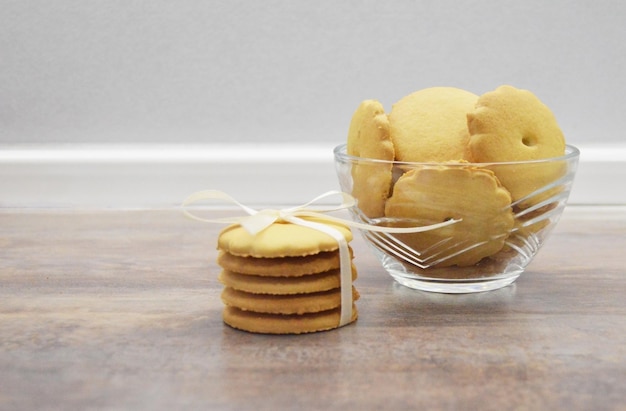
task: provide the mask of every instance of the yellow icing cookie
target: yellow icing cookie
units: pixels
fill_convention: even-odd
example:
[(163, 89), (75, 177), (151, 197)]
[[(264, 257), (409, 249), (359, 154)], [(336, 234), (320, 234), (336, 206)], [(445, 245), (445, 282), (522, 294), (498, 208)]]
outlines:
[[(328, 234), (312, 228), (284, 222), (275, 223), (253, 236), (242, 227), (238, 225), (233, 225), (226, 228), (218, 235), (218, 249), (236, 256), (267, 258), (303, 256), (337, 250), (339, 246), (336, 239)], [(318, 219), (310, 218), (309, 221), (320, 222), (341, 232), (347, 241), (352, 241), (352, 233), (347, 226), (337, 223), (322, 222)]]

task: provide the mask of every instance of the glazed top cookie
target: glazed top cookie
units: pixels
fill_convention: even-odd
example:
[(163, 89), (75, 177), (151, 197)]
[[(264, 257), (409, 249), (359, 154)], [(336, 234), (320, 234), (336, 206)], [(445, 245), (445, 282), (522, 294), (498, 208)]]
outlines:
[(424, 266), (466, 266), (475, 264), (483, 258), (497, 253), (503, 246), (514, 224), (513, 212), (510, 207), (511, 197), (491, 171), (468, 166), (443, 166), (414, 169), (404, 174), (395, 185), (393, 194), (386, 204), (386, 217), (417, 220), (417, 225), (443, 222), (452, 219), (459, 219), (459, 222), (434, 230), (410, 234), (396, 234), (397, 237), (420, 253), (419, 257)]
[[(330, 235), (312, 228), (284, 222), (276, 222), (254, 236), (249, 233), (242, 227), (238, 225), (232, 225), (222, 230), (218, 238), (218, 249), (237, 256), (264, 257), (264, 258), (304, 256), (329, 251), (333, 251), (339, 248), (337, 241)], [(306, 220), (324, 224), (339, 231), (349, 243), (352, 239), (352, 233), (347, 226), (337, 223), (331, 223), (313, 218), (306, 218)]]
[(470, 135), (469, 145), (473, 160), (479, 162), (497, 162), (535, 160), (560, 156), (564, 155), (565, 141), (563, 134), (551, 110), (536, 97), (532, 92), (515, 88), (504, 84), (493, 91), (486, 93), (479, 97), (475, 109), (467, 114), (467, 124)]
[(417, 91), (403, 98), (393, 105), (389, 118), (390, 133), (396, 152), (396, 160), (411, 162), (440, 162), (454, 160), (468, 160), (467, 144), (469, 137), (466, 115), (473, 110), (478, 96), (470, 92), (452, 87), (434, 87)]
[[(389, 125), (388, 118), (381, 103), (375, 100), (366, 100), (361, 103), (353, 115), (349, 128), (347, 144), (347, 154), (352, 156), (390, 161), (394, 160), (394, 148), (389, 133)], [(382, 217), (384, 210), (384, 202), (388, 196), (392, 179), (392, 163), (362, 164), (356, 163), (352, 169), (353, 187), (352, 194), (358, 202), (360, 210), (369, 218)]]

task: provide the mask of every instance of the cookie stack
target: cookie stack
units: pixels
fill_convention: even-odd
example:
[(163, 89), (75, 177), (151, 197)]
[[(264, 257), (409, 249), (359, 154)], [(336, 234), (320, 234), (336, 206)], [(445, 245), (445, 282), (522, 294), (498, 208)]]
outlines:
[[(222, 294), (224, 322), (234, 328), (257, 333), (280, 334), (299, 334), (333, 329), (340, 326), (341, 304), (340, 251), (336, 240), (329, 235), (312, 228), (278, 221), (254, 236), (238, 225), (229, 226), (220, 233), (218, 240), (218, 263), (222, 269), (218, 279), (225, 286)], [(340, 224), (324, 223), (340, 232), (348, 242), (352, 240), (352, 234), (348, 228)], [(357, 319), (356, 306), (352, 303), (351, 323)], [(353, 302), (359, 298), (357, 290), (350, 284)], [(355, 266), (351, 264), (351, 276), (354, 281), (357, 275)]]

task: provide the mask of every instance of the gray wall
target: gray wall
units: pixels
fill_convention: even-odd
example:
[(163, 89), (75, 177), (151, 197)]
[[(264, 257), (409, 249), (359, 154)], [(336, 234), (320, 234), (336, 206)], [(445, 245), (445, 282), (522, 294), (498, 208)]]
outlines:
[(517, 0), (349, 1), (271, 1), (57, 0), (0, 0), (0, 143), (105, 142), (343, 142), (351, 114), (361, 99), (378, 98), (387, 108), (404, 95), (421, 88), (444, 84), (464, 88), (479, 94), (505, 83), (532, 90), (553, 109), (571, 143), (623, 142), (626, 125), (626, 2), (620, 0), (576, 1)]

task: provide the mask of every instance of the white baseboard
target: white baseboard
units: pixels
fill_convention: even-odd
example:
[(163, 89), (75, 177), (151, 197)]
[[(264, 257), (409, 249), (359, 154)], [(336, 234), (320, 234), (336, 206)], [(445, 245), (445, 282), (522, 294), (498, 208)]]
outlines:
[[(217, 189), (226, 191), (241, 202), (252, 205), (286, 205), (301, 204), (326, 191), (338, 188), (333, 162), (332, 145), (222, 145), (101, 145), (79, 146), (0, 146), (0, 207), (115, 207), (132, 208), (177, 206), (192, 192), (205, 189)], [(569, 203), (587, 205), (626, 205), (626, 144), (581, 146), (581, 160)]]

